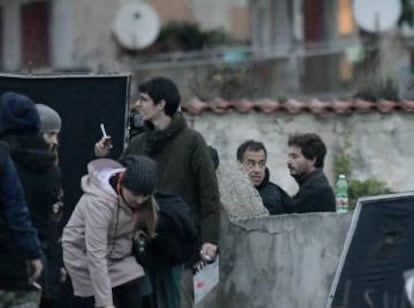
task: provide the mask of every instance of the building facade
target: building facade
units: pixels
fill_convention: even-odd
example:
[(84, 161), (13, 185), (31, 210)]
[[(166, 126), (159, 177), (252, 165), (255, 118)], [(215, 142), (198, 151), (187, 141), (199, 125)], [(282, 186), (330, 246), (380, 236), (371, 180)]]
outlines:
[[(120, 69), (116, 43), (113, 38), (112, 27), (116, 14), (122, 5), (133, 2), (139, 2), (143, 0), (0, 0), (0, 66), (3, 71), (14, 72), (27, 71), (31, 66), (36, 71), (67, 70), (97, 70), (114, 71)], [(223, 0), (219, 1), (183, 0), (148, 0), (147, 2), (156, 10), (163, 25), (171, 21), (182, 22), (195, 22), (200, 24), (203, 29), (213, 29), (222, 28), (233, 36), (242, 39), (247, 39), (249, 35), (247, 0)]]

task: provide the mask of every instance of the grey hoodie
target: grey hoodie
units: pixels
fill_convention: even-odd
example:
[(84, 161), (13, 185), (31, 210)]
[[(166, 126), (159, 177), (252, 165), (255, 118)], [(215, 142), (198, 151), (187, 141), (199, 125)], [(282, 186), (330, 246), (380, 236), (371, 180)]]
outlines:
[(63, 231), (62, 242), (64, 263), (72, 280), (75, 296), (86, 297), (95, 296), (95, 306), (113, 305), (112, 294), (112, 288), (121, 285), (144, 275), (143, 269), (131, 254), (132, 250), (132, 239), (136, 218), (131, 210), (126, 206), (118, 202), (117, 194), (109, 183), (109, 177), (125, 169), (117, 162), (110, 159), (97, 159), (88, 164), (88, 174), (82, 178), (81, 185), (84, 193), (78, 202), (68, 222)]

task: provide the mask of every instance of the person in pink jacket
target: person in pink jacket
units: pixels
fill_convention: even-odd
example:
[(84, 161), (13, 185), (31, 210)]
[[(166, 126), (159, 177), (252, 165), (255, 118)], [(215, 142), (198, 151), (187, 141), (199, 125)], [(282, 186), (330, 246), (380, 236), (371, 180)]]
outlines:
[(100, 307), (137, 308), (141, 307), (141, 300), (139, 296), (139, 278), (144, 276), (144, 271), (132, 254), (132, 241), (134, 234), (140, 230), (145, 230), (149, 236), (153, 236), (157, 218), (156, 213), (156, 204), (152, 195), (157, 179), (157, 170), (155, 161), (143, 156), (131, 155), (126, 157), (125, 162), (126, 168), (114, 160), (108, 159), (101, 159), (95, 160), (88, 164), (88, 174), (82, 178), (81, 185), (84, 193), (78, 202), (63, 232), (62, 240), (64, 264), (72, 281), (74, 293), (83, 307)]

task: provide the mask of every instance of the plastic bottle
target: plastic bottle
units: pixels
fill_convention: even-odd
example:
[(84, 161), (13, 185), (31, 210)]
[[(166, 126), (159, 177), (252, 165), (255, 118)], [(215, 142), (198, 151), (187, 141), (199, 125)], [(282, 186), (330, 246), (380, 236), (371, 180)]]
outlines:
[(336, 197), (336, 212), (339, 213), (347, 213), (348, 211), (348, 186), (347, 182), (346, 177), (344, 174), (340, 174), (336, 183), (336, 187), (335, 191)]

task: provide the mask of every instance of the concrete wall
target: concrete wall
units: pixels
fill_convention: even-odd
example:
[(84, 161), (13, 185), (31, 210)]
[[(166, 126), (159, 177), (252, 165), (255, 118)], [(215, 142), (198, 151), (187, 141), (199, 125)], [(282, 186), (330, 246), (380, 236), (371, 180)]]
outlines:
[(223, 114), (204, 113), (200, 116), (187, 115), (190, 124), (202, 133), (208, 142), (216, 147), (222, 160), (235, 159), (237, 146), (247, 139), (251, 138), (263, 141), (268, 148), (268, 164), (270, 168), (271, 179), (291, 193), (297, 191), (297, 185), (290, 176), (286, 167), (287, 153), (287, 139), (289, 134), (295, 132), (314, 132), (320, 134), (327, 145), (328, 153), (325, 162), (325, 169), (332, 185), (335, 181), (333, 167), (334, 155), (344, 143), (345, 137), (348, 136), (352, 146), (348, 149), (351, 156), (352, 178), (362, 180), (372, 177), (385, 182), (396, 192), (414, 191), (414, 161), (412, 157), (414, 150), (412, 139), (414, 128), (413, 114), (398, 112), (383, 114), (375, 112), (369, 113), (355, 113), (348, 115), (339, 115), (328, 113), (317, 115), (307, 113), (295, 114), (290, 114), (282, 112), (270, 114), (252, 112), (247, 113), (230, 112)]
[(111, 31), (117, 10), (124, 3), (130, 2), (126, 0), (91, 0), (87, 1), (79, 0), (72, 0), (73, 4), (73, 44), (72, 59), (74, 67), (86, 67), (98, 72), (102, 67), (106, 71), (118, 71), (119, 69), (116, 57), (116, 46), (111, 37)]
[[(245, 40), (249, 38), (250, 30), (250, 26), (248, 6), (248, 0), (231, 0), (233, 1), (213, 0), (206, 1), (204, 0), (192, 0), (191, 2), (195, 18), (203, 29), (213, 29), (222, 28), (235, 37), (239, 39)], [(208, 14), (205, 12), (211, 12)]]
[(316, 214), (272, 216), (242, 221), (235, 224), (229, 222), (225, 214), (223, 217), (220, 246), (220, 284), (196, 307), (201, 308), (213, 307), (263, 308), (307, 308), (324, 307), (336, 269), (350, 223), (351, 214), (339, 215), (332, 213)]
[(222, 208), (220, 236), (220, 281), (218, 286), (214, 289), (199, 303), (198, 308), (223, 307), (256, 308), (288, 308), (323, 307), (329, 292), (350, 223), (351, 214), (341, 215), (330, 213), (322, 213), (270, 216), (264, 207), (260, 197), (240, 165), (233, 161), (222, 161), (217, 172)]

